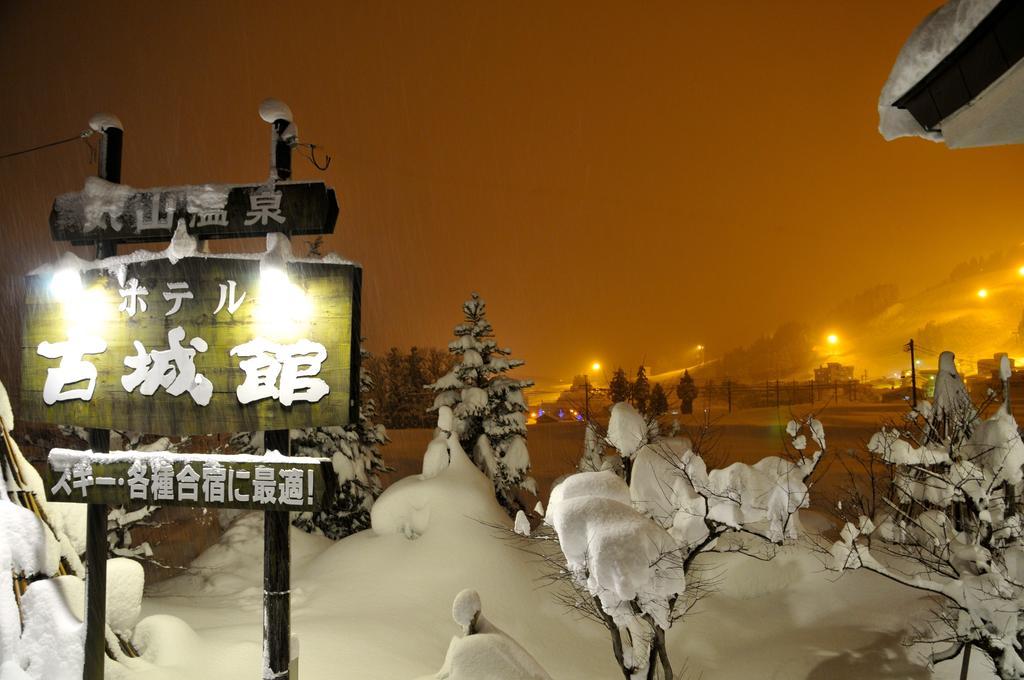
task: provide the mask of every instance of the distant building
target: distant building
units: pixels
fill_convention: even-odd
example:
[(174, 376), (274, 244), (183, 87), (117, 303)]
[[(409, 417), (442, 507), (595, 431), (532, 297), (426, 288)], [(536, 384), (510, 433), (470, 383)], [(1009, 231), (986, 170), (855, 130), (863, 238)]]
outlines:
[(814, 382), (821, 384), (826, 384), (847, 383), (854, 380), (854, 367), (843, 365), (837, 362), (831, 362), (814, 370)]
[[(977, 372), (978, 376), (986, 379), (991, 378), (999, 379), (1000, 375), (1000, 366), (1002, 357), (1008, 357), (1007, 353), (997, 353), (992, 358), (980, 359), (977, 363)], [(1014, 369), (1014, 359), (1010, 358), (1009, 360), (1011, 371)]]

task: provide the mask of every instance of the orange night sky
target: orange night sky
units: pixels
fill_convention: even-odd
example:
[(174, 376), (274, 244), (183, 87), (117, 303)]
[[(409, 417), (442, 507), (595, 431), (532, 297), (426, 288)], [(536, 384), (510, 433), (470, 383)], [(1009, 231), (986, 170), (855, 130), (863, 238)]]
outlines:
[[(123, 182), (136, 186), (261, 181), (267, 173), (268, 129), (256, 114), (260, 100), (274, 95), (292, 106), (302, 139), (325, 146), (335, 161), (324, 174), (296, 156), (296, 179), (323, 180), (337, 188), (342, 214), (328, 247), (364, 264), (364, 330), (371, 348), (445, 345), (467, 294), (477, 289), (488, 302), (499, 341), (528, 363), (522, 374), (543, 382), (571, 376), (597, 359), (607, 366), (647, 362), (662, 370), (688, 362), (698, 341), (713, 355), (773, 330), (780, 322), (811, 315), (876, 283), (895, 282), (908, 292), (932, 283), (961, 260), (1020, 243), (1024, 151), (1015, 147), (954, 151), (920, 140), (883, 141), (876, 131), (876, 101), (899, 47), (938, 0), (722, 2), (705, 3), (483, 2), (178, 3), (3, 3), (0, 7), (0, 153), (75, 135), (98, 110), (116, 113), (126, 126)], [(47, 220), (54, 195), (79, 190), (93, 167), (79, 143), (0, 161), (0, 271), (3, 275), (0, 380), (15, 383), (20, 276), (65, 249), (49, 240)]]

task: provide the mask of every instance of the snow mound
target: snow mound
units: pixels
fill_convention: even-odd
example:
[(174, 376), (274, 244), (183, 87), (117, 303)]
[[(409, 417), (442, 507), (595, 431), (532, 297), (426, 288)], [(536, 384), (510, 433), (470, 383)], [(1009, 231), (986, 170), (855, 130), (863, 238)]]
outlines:
[(120, 557), (107, 560), (107, 623), (114, 632), (123, 635), (128, 635), (138, 620), (140, 614), (144, 585), (144, 573), (142, 565), (134, 560)]
[[(448, 466), (434, 465), (422, 475), (407, 477), (389, 486), (371, 507), (371, 527), (377, 535), (400, 534), (412, 540), (424, 535), (432, 523), (438, 520), (438, 515), (466, 515), (486, 520), (493, 518), (495, 508), (491, 483), (467, 457), (456, 435), (450, 433), (447, 438)], [(433, 455), (440, 456), (437, 446)]]
[(58, 581), (72, 579), (81, 583), (76, 577), (67, 576), (54, 579), (44, 579), (31, 583), (21, 599), (24, 618), (24, 627), (18, 653), (22, 667), (33, 680), (50, 680), (81, 677), (82, 670), (85, 627), (70, 609)]
[(911, 34), (898, 55), (887, 81), (883, 87), (878, 101), (879, 131), (886, 140), (890, 141), (899, 137), (914, 136), (941, 142), (941, 134), (924, 130), (908, 111), (896, 108), (892, 104), (923, 78), (959, 45), (990, 12), (1000, 0), (951, 0), (925, 18)]
[(482, 610), (482, 604), (478, 593), (474, 590), (467, 589), (460, 592), (456, 597), (453, 603), (452, 612), (453, 618), (463, 629), (465, 634), (469, 632), (474, 628), (478, 616)]
[(174, 666), (179, 664), (183, 658), (189, 658), (191, 650), (199, 646), (200, 639), (196, 632), (186, 623), (177, 617), (166, 615), (152, 615), (139, 622), (132, 638), (132, 643), (140, 652), (143, 659), (159, 666)]
[(545, 680), (552, 679), (531, 654), (512, 638), (483, 617), (480, 597), (475, 590), (463, 590), (456, 597), (453, 604), (453, 617), (463, 630), (463, 636), (451, 639), (442, 670), (433, 677), (437, 680)]

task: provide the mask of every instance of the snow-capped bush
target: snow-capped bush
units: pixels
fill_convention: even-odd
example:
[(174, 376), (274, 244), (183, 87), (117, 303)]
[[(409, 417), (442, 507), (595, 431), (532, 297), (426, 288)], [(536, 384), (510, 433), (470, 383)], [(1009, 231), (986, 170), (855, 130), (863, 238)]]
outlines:
[[(619, 449), (620, 458), (632, 461), (629, 484), (611, 470), (574, 473), (556, 485), (551, 494), (544, 522), (552, 528), (565, 563), (566, 573), (581, 594), (576, 603), (592, 600), (593, 610), (609, 631), (619, 668), (626, 678), (650, 678), (659, 668), (664, 678), (674, 677), (665, 642), (666, 631), (700, 592), (687, 592), (688, 570), (700, 553), (718, 550), (725, 535), (738, 530), (776, 544), (796, 536), (795, 513), (809, 504), (809, 479), (826, 448), (822, 423), (811, 417), (787, 428), (800, 455), (793, 461), (771, 456), (753, 465), (737, 463), (722, 469), (708, 471), (704, 460), (694, 452), (688, 439), (672, 438), (649, 442), (647, 422), (630, 406), (620, 403), (613, 408), (607, 440)], [(747, 552), (741, 541), (720, 549), (730, 552)], [(818, 448), (811, 456), (803, 456), (809, 438)]]
[[(846, 522), (838, 540), (829, 547), (831, 567), (839, 571), (862, 568), (874, 571), (906, 585), (936, 595), (944, 605), (934, 621), (927, 622), (919, 641), (933, 644), (932, 663), (954, 658), (967, 645), (974, 645), (990, 657), (1000, 679), (1024, 679), (1024, 581), (1020, 580), (1024, 543), (1021, 528), (1021, 483), (1024, 476), (1024, 445), (1007, 400), (986, 420), (969, 400), (950, 351), (941, 355), (934, 407), (925, 406), (912, 413), (904, 430), (884, 430), (873, 437), (868, 447), (878, 464), (890, 468), (892, 483), (885, 500), (888, 511)], [(1003, 371), (1004, 395), (1008, 395), (1009, 374)]]
[[(375, 423), (376, 403), (368, 395), (373, 389), (373, 378), (363, 365), (359, 373), (361, 395), (357, 422), (344, 427), (324, 427), (290, 431), (291, 443), (295, 455), (332, 457), (332, 466), (338, 478), (337, 491), (325, 506), (313, 512), (300, 515), (293, 523), (306, 531), (321, 533), (331, 539), (337, 540), (370, 527), (370, 509), (382, 490), (380, 475), (387, 472), (380, 449), (389, 442), (384, 425)], [(365, 350), (361, 350), (364, 361), (370, 354)]]

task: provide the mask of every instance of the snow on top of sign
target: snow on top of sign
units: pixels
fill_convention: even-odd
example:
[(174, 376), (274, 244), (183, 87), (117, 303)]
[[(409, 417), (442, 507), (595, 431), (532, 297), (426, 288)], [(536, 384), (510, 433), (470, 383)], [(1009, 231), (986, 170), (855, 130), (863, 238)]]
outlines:
[[(141, 249), (130, 253), (97, 260), (85, 260), (69, 252), (64, 253), (57, 262), (44, 264), (31, 271), (29, 275), (51, 275), (63, 269), (69, 269), (81, 272), (93, 270), (105, 270), (115, 274), (122, 283), (129, 265), (161, 260), (168, 260), (173, 264), (187, 258), (210, 259), (262, 260), (269, 256), (276, 258), (282, 255), (280, 241), (288, 241), (283, 235), (273, 232), (267, 234), (268, 250), (261, 253), (205, 253), (198, 250), (196, 239), (183, 230), (179, 220), (179, 228), (168, 247), (160, 251), (145, 250)], [(362, 267), (359, 263), (344, 258), (333, 252), (320, 257), (311, 256), (299, 257), (291, 254), (289, 250), (285, 263), (334, 264)]]
[(293, 114), (287, 104), (275, 98), (268, 98), (262, 101), (259, 108), (260, 117), (267, 123), (271, 123), (281, 119), (291, 122), (293, 121)]
[[(110, 182), (98, 177), (87, 177), (81, 194), (65, 194), (56, 199), (63, 210), (70, 212), (80, 211), (84, 219), (83, 231), (86, 233), (105, 226), (104, 216), (109, 216), (111, 222), (121, 217), (125, 210), (127, 202), (136, 194), (146, 192), (162, 194), (181, 193), (182, 187), (154, 187), (143, 190), (124, 184)], [(230, 191), (236, 185), (208, 183), (183, 187), (185, 196), (186, 210), (191, 213), (213, 212), (225, 209)]]
[(124, 131), (123, 124), (117, 116), (107, 113), (96, 113), (90, 119), (88, 124), (91, 129), (96, 132), (103, 132), (108, 129), (114, 128)]
[(81, 197), (84, 225), (83, 229), (86, 233), (103, 225), (103, 216), (108, 214), (112, 221), (119, 218), (124, 211), (126, 202), (138, 191), (131, 186), (109, 182), (98, 177), (87, 177)]
[(191, 185), (186, 188), (187, 211), (195, 213), (210, 212), (225, 209), (232, 186), (227, 184), (203, 184), (201, 185)]
[(998, 4), (999, 0), (951, 0), (925, 18), (910, 35), (898, 55), (888, 79), (882, 90), (878, 103), (880, 133), (887, 141), (906, 136), (915, 136), (936, 141), (942, 141), (941, 133), (925, 131), (909, 111), (893, 107), (894, 101), (903, 95), (923, 78), (959, 45)]
[(222, 464), (247, 463), (288, 463), (298, 465), (318, 465), (331, 462), (328, 458), (297, 456), (286, 456), (275, 450), (268, 450), (265, 455), (249, 454), (220, 454), (182, 453), (167, 451), (115, 451), (107, 453), (54, 448), (49, 454), (48, 459), (54, 470), (63, 470), (83, 461), (98, 465), (114, 463), (128, 463), (137, 460), (146, 460), (159, 459), (172, 463), (218, 463)]

